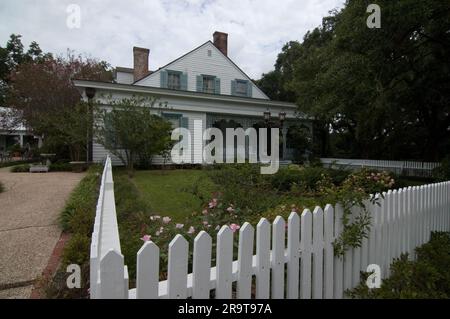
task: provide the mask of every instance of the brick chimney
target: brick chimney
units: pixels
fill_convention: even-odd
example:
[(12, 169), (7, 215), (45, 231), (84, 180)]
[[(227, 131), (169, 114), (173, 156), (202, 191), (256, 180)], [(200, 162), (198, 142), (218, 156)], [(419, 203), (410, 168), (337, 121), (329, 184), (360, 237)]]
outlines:
[(229, 34), (217, 31), (213, 33), (213, 42), (216, 47), (226, 56), (227, 56), (227, 49), (228, 35)]
[(149, 74), (149, 54), (150, 50), (145, 48), (135, 47), (133, 47), (133, 67), (134, 81), (140, 80), (144, 77)]

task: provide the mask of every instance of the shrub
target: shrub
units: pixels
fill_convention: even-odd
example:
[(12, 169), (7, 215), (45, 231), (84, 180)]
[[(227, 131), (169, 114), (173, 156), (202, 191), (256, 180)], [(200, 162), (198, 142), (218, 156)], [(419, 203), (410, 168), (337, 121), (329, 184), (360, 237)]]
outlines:
[(51, 165), (50, 163), (49, 170), (52, 171), (64, 171), (68, 172), (72, 171), (72, 165), (69, 163), (52, 163)]
[[(101, 168), (98, 166), (92, 166), (89, 170), (87, 175), (78, 185), (72, 193), (63, 210), (60, 216), (60, 223), (63, 230), (72, 233), (71, 237), (64, 248), (62, 256), (62, 263), (55, 276), (50, 282), (46, 283), (45, 291), (48, 298), (85, 298), (88, 296), (89, 276), (89, 259), (91, 235), (94, 222), (99, 186)], [(66, 285), (66, 279), (69, 274), (65, 271), (68, 264), (78, 264), (81, 268), (81, 289), (68, 289)]]
[(440, 166), (434, 169), (433, 170), (433, 178), (434, 178), (436, 182), (441, 182), (450, 180), (450, 156), (448, 157), (447, 157), (442, 161)]
[(30, 164), (24, 164), (22, 165), (18, 165), (11, 167), (10, 171), (14, 173), (20, 173), (29, 172), (30, 168)]
[(82, 180), (72, 193), (65, 207), (60, 216), (60, 223), (63, 230), (74, 233), (81, 233), (89, 236), (93, 226), (93, 221), (95, 217), (95, 209), (98, 196), (98, 192), (100, 172), (100, 168), (97, 166), (93, 166), (89, 171), (87, 176)]
[(394, 299), (405, 298), (409, 299), (416, 298), (421, 299), (450, 298), (450, 233), (435, 232), (431, 234), (431, 238), (429, 242), (415, 249), (418, 258), (414, 261), (409, 259), (407, 255), (403, 255), (392, 263), (391, 268), (391, 276), (383, 281), (381, 287), (377, 289), (369, 289), (365, 282), (369, 274), (363, 274), (361, 283), (354, 289), (346, 293), (352, 298), (375, 299)]

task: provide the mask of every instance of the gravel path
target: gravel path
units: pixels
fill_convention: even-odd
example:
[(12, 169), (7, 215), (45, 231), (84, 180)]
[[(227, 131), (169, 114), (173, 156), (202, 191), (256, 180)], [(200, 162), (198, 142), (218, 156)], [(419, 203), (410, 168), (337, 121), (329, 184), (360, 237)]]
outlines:
[(10, 173), (8, 168), (1, 168), (0, 173), (0, 181), (5, 185), (5, 192), (0, 193), (0, 298), (29, 298), (33, 281), (40, 276), (49, 259), (61, 233), (57, 220), (60, 213), (67, 199), (74, 188), (84, 176), (84, 174), (62, 172), (54, 173)]

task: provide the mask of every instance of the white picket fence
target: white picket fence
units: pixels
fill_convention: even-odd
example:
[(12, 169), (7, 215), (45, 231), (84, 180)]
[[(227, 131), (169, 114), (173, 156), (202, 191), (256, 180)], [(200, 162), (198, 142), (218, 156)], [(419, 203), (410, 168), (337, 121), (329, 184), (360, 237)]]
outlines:
[(422, 177), (431, 177), (433, 169), (440, 166), (440, 163), (432, 162), (397, 161), (383, 160), (350, 159), (326, 158), (321, 158), (321, 162), (326, 166), (346, 168), (352, 169), (369, 168), (394, 172), (399, 175)]
[[(103, 175), (91, 247), (91, 298), (145, 298), (149, 299), (164, 298), (210, 298), (211, 291), (215, 291), (214, 296), (221, 299), (240, 298), (305, 298), (345, 298), (344, 291), (354, 287), (360, 282), (360, 271), (366, 271), (369, 264), (380, 265), (382, 278), (388, 277), (391, 262), (405, 252), (414, 258), (414, 248), (428, 241), (431, 231), (450, 231), (450, 182), (440, 183), (391, 191), (377, 196), (379, 205), (367, 201), (366, 206), (372, 217), (372, 226), (369, 238), (363, 240), (361, 247), (347, 250), (343, 257), (335, 256), (332, 243), (342, 231), (342, 206), (326, 205), (324, 209), (316, 207), (313, 212), (306, 209), (300, 215), (293, 211), (287, 221), (278, 215), (271, 226), (268, 220), (262, 218), (256, 226), (256, 239), (254, 227), (246, 222), (236, 235), (228, 226), (223, 226), (217, 234), (216, 265), (211, 265), (212, 245), (213, 239), (203, 230), (194, 239), (192, 273), (188, 273), (189, 243), (179, 234), (169, 244), (167, 281), (159, 281), (159, 249), (153, 242), (145, 242), (137, 254), (137, 268), (136, 289), (128, 289), (128, 273), (120, 248), (114, 204), (113, 184), (110, 159), (108, 157)], [(239, 235), (238, 259), (233, 261), (233, 238)], [(232, 288), (236, 282), (236, 291)]]

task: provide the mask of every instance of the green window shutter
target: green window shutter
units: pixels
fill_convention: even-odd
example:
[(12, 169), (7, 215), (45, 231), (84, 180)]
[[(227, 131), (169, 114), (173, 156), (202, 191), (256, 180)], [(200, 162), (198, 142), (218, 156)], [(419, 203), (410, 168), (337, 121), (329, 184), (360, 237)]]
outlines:
[(161, 70), (160, 73), (160, 87), (163, 88), (167, 88), (168, 86), (168, 74), (166, 70)]
[(180, 127), (183, 128), (189, 129), (189, 118), (187, 117), (181, 117), (180, 120)]
[(215, 94), (221, 94), (220, 82), (220, 78), (217, 78), (216, 76), (215, 81)]
[(236, 95), (236, 82), (237, 81), (233, 80), (231, 82), (231, 95)]
[(247, 81), (247, 97), (252, 97), (252, 83), (251, 81)]
[(203, 92), (203, 76), (199, 75), (196, 78), (196, 82), (197, 92)]
[(182, 73), (180, 76), (180, 88), (181, 90), (185, 90), (186, 92), (187, 88), (187, 84), (188, 78), (187, 79), (188, 75), (186, 73)]

